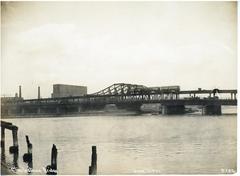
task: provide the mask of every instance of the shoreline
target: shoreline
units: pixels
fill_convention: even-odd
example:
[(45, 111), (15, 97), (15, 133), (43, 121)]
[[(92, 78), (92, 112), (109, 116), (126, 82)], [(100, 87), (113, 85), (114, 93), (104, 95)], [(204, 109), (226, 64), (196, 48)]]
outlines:
[[(1, 119), (8, 119), (25, 118), (53, 118), (70, 117), (78, 117), (95, 116), (131, 116), (147, 115), (156, 116), (167, 116), (160, 113), (128, 113), (130, 112), (122, 113), (105, 113), (107, 112), (101, 113), (97, 112), (99, 113), (94, 112), (96, 113), (84, 113), (78, 114), (80, 113), (74, 114), (64, 114), (58, 115), (54, 114), (30, 114), (24, 115), (18, 116), (20, 115), (14, 116), (9, 116), (1, 117)], [(185, 116), (183, 115), (192, 116), (204, 116), (200, 113), (187, 113), (183, 114), (179, 114), (179, 116)], [(212, 117), (217, 116), (221, 116), (223, 115), (225, 116), (236, 115), (237, 117), (237, 113), (223, 113), (220, 115), (211, 115)], [(176, 116), (178, 114), (173, 114), (171, 115), (166, 115), (170, 117), (172, 116)], [(210, 116), (209, 114), (208, 116)]]

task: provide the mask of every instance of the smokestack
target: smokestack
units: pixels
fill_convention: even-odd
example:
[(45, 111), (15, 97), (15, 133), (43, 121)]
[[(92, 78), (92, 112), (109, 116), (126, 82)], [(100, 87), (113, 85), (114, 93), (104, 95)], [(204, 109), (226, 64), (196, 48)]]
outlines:
[(22, 98), (21, 85), (19, 87), (19, 98)]
[(38, 99), (40, 99), (40, 86), (38, 86)]

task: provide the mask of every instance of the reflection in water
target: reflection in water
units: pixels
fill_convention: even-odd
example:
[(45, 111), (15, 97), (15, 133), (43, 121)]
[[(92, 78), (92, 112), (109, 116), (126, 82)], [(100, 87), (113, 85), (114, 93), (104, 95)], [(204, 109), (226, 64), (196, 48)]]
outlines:
[(18, 152), (14, 152), (13, 155), (13, 163), (12, 170), (15, 172), (17, 172), (17, 170), (19, 167), (18, 163), (19, 153)]
[(28, 173), (29, 175), (32, 171), (33, 167), (33, 163), (34, 162), (30, 161), (26, 164), (28, 164), (28, 169), (27, 167)]

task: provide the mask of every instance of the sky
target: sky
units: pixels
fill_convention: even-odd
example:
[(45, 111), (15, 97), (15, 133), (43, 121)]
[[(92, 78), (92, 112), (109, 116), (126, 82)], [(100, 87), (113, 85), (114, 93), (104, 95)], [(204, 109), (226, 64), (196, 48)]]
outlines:
[(24, 98), (37, 98), (37, 87), (41, 85), (41, 97), (51, 97), (53, 84), (64, 84), (83, 85), (88, 87), (88, 93), (93, 93), (118, 82), (138, 84), (149, 86), (161, 86), (180, 85), (182, 90), (196, 89), (200, 87), (204, 89), (237, 89), (237, 2), (2, 2), (1, 7), (1, 96), (13, 96), (18, 90), (18, 86), (22, 85), (22, 94)]

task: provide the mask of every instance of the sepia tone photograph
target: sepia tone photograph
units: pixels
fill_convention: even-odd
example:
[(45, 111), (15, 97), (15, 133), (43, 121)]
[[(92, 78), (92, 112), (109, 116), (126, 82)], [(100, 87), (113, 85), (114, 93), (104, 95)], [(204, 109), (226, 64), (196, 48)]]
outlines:
[(1, 120), (1, 175), (146, 175), (175, 174), (237, 174), (237, 169), (237, 16), (238, 3), (234, 1), (125, 1), (16, 1), (1, 1)]

